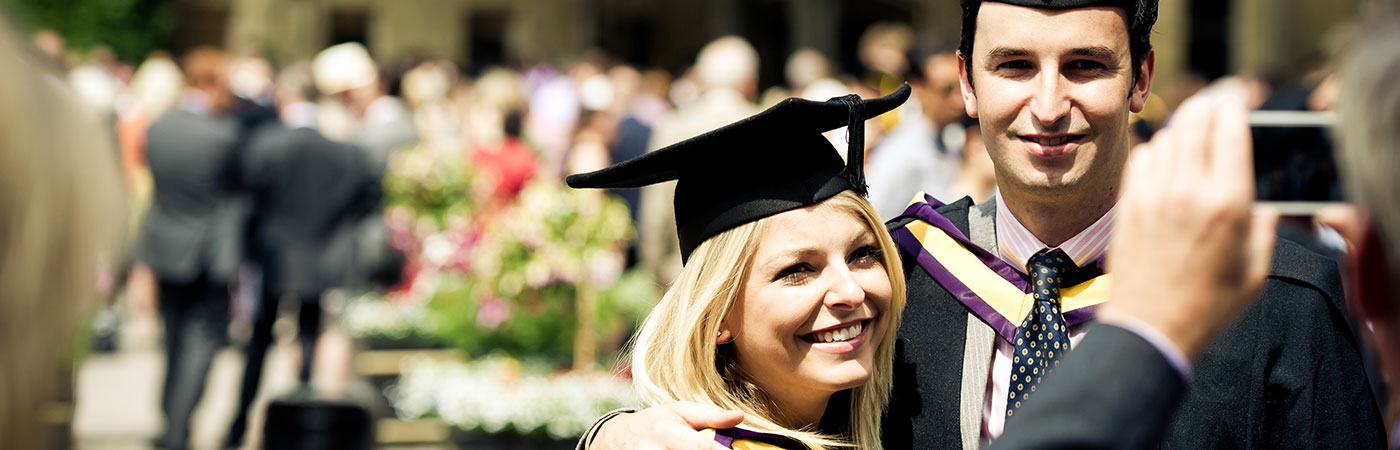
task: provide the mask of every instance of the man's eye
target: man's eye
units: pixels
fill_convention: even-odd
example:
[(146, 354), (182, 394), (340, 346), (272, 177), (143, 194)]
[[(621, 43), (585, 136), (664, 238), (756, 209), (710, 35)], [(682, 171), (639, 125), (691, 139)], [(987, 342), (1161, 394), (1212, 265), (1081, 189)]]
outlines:
[(1084, 60), (1077, 60), (1070, 63), (1070, 69), (1076, 71), (1101, 71), (1107, 68), (1105, 65), (1096, 61)]
[(1032, 68), (1028, 62), (1023, 60), (1016, 60), (1014, 61), (1009, 61), (1001, 63), (997, 66), (997, 70), (1024, 70)]

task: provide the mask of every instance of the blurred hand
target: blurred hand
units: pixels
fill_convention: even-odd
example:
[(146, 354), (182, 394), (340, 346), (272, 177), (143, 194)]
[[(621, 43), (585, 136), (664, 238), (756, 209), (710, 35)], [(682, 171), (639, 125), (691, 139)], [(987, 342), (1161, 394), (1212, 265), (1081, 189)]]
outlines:
[(1345, 204), (1328, 207), (1317, 212), (1314, 218), (1317, 223), (1333, 229), (1345, 240), (1349, 252), (1353, 250), (1356, 243), (1360, 241), (1365, 232), (1365, 225), (1369, 219), (1354, 205)]
[(726, 449), (710, 436), (700, 434), (697, 430), (734, 428), (742, 422), (743, 413), (726, 410), (713, 406), (687, 402), (679, 402), (650, 408), (630, 414), (622, 414), (604, 423), (588, 450), (653, 449), (694, 450), (713, 450)]
[(1275, 211), (1251, 210), (1254, 194), (1251, 139), (1243, 100), (1237, 96), (1216, 94), (1193, 97), (1181, 106), (1167, 127), (1133, 151), (1125, 178), (1107, 263), (1114, 278), (1111, 296), (1098, 317), (1108, 323), (1133, 321), (1151, 326), (1172, 341), (1192, 361), (1256, 299), (1265, 282), (1271, 260), (1278, 216)]

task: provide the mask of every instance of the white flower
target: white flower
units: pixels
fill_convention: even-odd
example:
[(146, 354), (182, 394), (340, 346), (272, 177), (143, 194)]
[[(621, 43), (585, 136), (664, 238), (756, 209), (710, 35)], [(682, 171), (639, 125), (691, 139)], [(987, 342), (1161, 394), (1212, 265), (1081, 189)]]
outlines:
[(461, 429), (479, 429), (489, 433), (502, 431), (508, 426), (526, 433), (541, 429), (554, 439), (571, 439), (581, 435), (596, 417), (620, 406), (641, 404), (629, 382), (606, 373), (567, 373), (555, 375), (523, 374), (518, 362), (508, 358), (490, 357), (470, 363), (421, 359), (406, 361), (403, 374), (387, 394), (405, 420), (435, 414), (448, 424)]
[(455, 246), (450, 240), (440, 233), (434, 233), (423, 240), (423, 256), (430, 264), (440, 267), (445, 265), (449, 262), (455, 251)]

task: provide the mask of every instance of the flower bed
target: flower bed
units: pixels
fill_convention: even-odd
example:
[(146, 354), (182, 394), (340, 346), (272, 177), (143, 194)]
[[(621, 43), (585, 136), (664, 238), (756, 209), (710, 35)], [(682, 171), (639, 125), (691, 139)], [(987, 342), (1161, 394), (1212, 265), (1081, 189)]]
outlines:
[(596, 418), (613, 409), (640, 404), (629, 381), (607, 373), (590, 371), (548, 372), (548, 368), (524, 363), (514, 358), (494, 356), (467, 363), (420, 359), (407, 362), (400, 380), (387, 392), (401, 419), (436, 417), (456, 429), (489, 433), (511, 433), (542, 436), (557, 440), (577, 439)]

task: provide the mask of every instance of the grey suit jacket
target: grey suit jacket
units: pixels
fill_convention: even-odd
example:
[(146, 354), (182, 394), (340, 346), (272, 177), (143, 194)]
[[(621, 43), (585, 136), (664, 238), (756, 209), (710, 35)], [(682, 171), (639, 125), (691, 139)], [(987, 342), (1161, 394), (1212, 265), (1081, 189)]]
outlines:
[(243, 228), (246, 215), (246, 199), (241, 197), (238, 173), (238, 148), (239, 126), (234, 118), (202, 115), (183, 110), (173, 110), (157, 120), (148, 131), (146, 153), (154, 184), (152, 204), (142, 226), (135, 251), (136, 258), (151, 267), (158, 279), (166, 282), (185, 283), (194, 281), (202, 275), (215, 282), (226, 282), (232, 279), (242, 258)]
[(1006, 431), (990, 448), (996, 450), (1027, 449), (1136, 449), (1157, 447), (1173, 412), (1185, 393), (1186, 386), (1181, 377), (1155, 347), (1134, 333), (1111, 325), (1095, 324), (1078, 348), (1066, 355), (1059, 369), (1045, 381), (1037, 396), (1026, 403), (1008, 422)]

